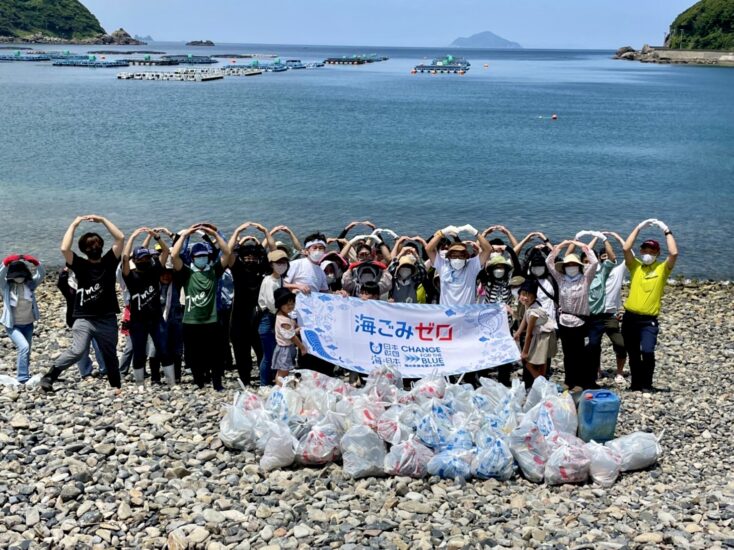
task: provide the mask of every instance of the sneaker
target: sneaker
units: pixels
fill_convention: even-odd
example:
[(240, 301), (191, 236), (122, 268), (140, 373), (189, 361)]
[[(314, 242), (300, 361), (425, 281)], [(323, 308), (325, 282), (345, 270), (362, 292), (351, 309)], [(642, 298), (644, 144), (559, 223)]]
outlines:
[(623, 375), (619, 374), (617, 376), (616, 374), (615, 380), (614, 380), (617, 385), (624, 385), (626, 381)]
[(53, 392), (53, 383), (51, 379), (45, 376), (40, 380), (40, 385), (41, 389), (45, 392)]
[(643, 388), (642, 391), (648, 393), (670, 393), (671, 389), (670, 388), (658, 387), (651, 386), (649, 387)]

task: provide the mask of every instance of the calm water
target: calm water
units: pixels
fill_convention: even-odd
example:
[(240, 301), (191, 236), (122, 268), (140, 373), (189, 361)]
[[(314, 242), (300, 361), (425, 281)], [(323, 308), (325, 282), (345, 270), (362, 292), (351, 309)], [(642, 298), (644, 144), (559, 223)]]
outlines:
[[(403, 232), (427, 234), (444, 225), (471, 223), (479, 228), (502, 222), (518, 235), (541, 228), (555, 241), (572, 236), (579, 229), (612, 229), (626, 235), (639, 220), (652, 216), (665, 220), (675, 232), (682, 250), (679, 273), (706, 278), (734, 278), (734, 255), (728, 252), (734, 214), (734, 70), (635, 64), (610, 60), (611, 51), (464, 51), (473, 66), (468, 75), (409, 75), (410, 67), (445, 50), (258, 46), (239, 45), (197, 50), (193, 53), (269, 52), (310, 61), (333, 55), (374, 52), (391, 56), (388, 62), (358, 67), (329, 67), (204, 83), (117, 81), (115, 69), (56, 68), (47, 63), (0, 63), (0, 118), (3, 134), (0, 150), (0, 254), (31, 250), (50, 263), (60, 263), (59, 241), (70, 220), (78, 213), (103, 213), (127, 231), (141, 224), (165, 224), (175, 229), (199, 220), (211, 220), (227, 231), (250, 218), (270, 225), (286, 222), (300, 234), (317, 228), (334, 233), (352, 218), (366, 218)], [(182, 45), (157, 43), (148, 47), (172, 53), (186, 52)]]

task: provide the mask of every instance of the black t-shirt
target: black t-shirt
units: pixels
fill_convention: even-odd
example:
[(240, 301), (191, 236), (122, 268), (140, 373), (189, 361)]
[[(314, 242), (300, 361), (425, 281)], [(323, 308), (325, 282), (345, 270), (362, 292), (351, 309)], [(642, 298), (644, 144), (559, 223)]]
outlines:
[(74, 318), (92, 318), (120, 313), (116, 290), (116, 271), (119, 260), (111, 249), (101, 258), (100, 263), (93, 263), (79, 256), (74, 253), (72, 263), (67, 265), (74, 273), (77, 283), (77, 290), (74, 297)]
[(260, 289), (261, 284), (264, 278), (263, 267), (256, 263), (252, 268), (247, 268), (242, 261), (238, 259), (230, 269), (232, 273), (234, 286), (234, 291), (233, 314), (243, 313), (253, 309), (257, 306)]
[(136, 268), (131, 270), (127, 276), (123, 275), (123, 279), (127, 287), (130, 294), (130, 316), (131, 320), (140, 320), (157, 319), (162, 316), (160, 293), (161, 289), (160, 278), (163, 269), (157, 258), (153, 258), (151, 266), (147, 269), (141, 270)]

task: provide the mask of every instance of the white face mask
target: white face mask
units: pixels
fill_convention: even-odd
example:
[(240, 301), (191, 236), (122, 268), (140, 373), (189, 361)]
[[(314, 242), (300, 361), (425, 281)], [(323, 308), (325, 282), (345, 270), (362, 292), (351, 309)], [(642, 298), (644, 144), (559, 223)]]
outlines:
[(283, 275), (288, 269), (288, 265), (286, 264), (274, 264), (273, 269), (275, 273), (279, 275)]
[(497, 252), (494, 252), (490, 253), (490, 259), (495, 258), (493, 257), (501, 256), (501, 253)]
[(574, 277), (578, 275), (581, 269), (577, 266), (567, 266), (565, 269), (565, 274), (571, 277)]
[(324, 251), (320, 250), (314, 250), (309, 253), (309, 258), (310, 258), (312, 262), (317, 263), (324, 257), (325, 253)]
[(398, 271), (398, 277), (403, 280), (408, 279), (411, 275), (411, 269), (409, 268), (400, 268)]
[(494, 277), (498, 279), (499, 279), (503, 278), (505, 274), (505, 270), (503, 269), (494, 269), (493, 272)]
[(289, 318), (296, 320), (297, 318), (297, 314), (296, 310), (292, 310), (288, 315)]
[(18, 284), (21, 284), (25, 282), (25, 278), (21, 277), (17, 277), (13, 279), (14, 282)]
[(519, 294), (519, 289), (512, 289), (511, 292), (514, 298), (518, 298)]
[(439, 256), (443, 259), (445, 259), (447, 254), (447, 250), (442, 250), (440, 251), (439, 252)]
[(334, 284), (332, 283), (336, 282), (336, 276), (333, 274), (328, 274), (327, 277), (327, 282), (330, 284)]
[(543, 276), (545, 273), (545, 267), (541, 266), (536, 266), (531, 268), (531, 272), (534, 276), (539, 277)]
[(650, 254), (643, 254), (641, 257), (641, 262), (645, 265), (650, 265), (655, 262), (656, 257)]
[(450, 266), (455, 270), (459, 270), (465, 267), (466, 263), (466, 259), (451, 259), (450, 262)]

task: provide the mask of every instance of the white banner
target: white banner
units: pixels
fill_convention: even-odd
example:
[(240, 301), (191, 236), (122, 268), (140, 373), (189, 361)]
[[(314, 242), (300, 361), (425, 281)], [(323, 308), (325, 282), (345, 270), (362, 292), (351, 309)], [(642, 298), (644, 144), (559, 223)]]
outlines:
[(296, 310), (302, 331), (301, 338), (310, 353), (331, 363), (356, 372), (369, 373), (373, 368), (388, 365), (395, 367), (407, 378), (421, 378), (434, 372), (444, 375), (453, 375), (486, 369), (521, 360), (519, 350), (509, 331), (507, 314), (503, 305), (471, 305), (450, 308), (438, 305), (392, 303), (381, 301), (342, 297), (328, 294), (298, 294)]

